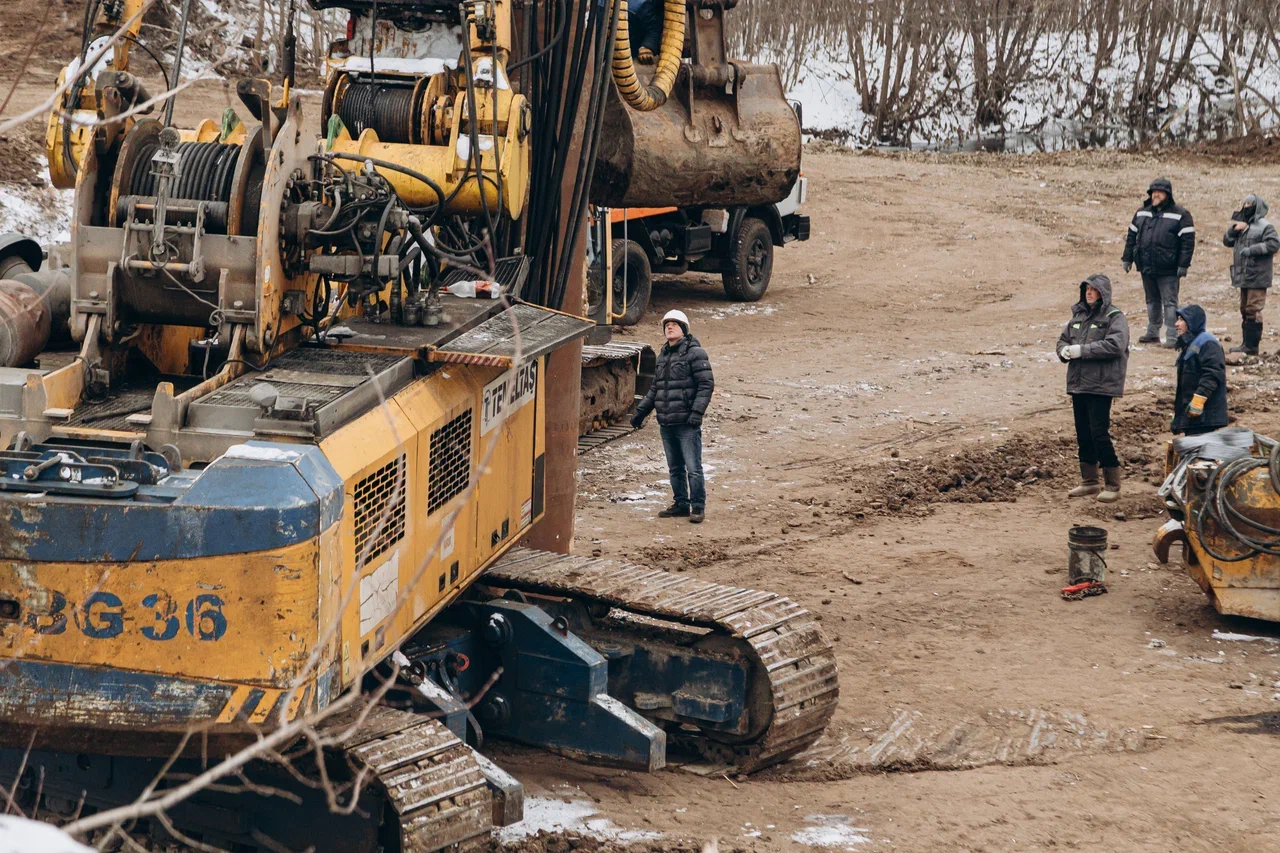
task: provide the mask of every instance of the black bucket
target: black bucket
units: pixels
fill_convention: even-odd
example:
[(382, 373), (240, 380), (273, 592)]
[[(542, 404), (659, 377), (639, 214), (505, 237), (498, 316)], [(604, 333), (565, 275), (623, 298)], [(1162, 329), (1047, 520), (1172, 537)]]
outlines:
[(1068, 585), (1074, 585), (1087, 581), (1104, 582), (1106, 565), (1104, 554), (1108, 547), (1106, 529), (1092, 526), (1072, 527), (1068, 533), (1069, 558), (1068, 565)]

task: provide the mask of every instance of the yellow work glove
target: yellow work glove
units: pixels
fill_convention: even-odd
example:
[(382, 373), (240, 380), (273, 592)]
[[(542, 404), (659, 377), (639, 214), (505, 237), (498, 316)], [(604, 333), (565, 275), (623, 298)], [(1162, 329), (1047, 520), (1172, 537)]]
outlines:
[(1203, 413), (1204, 406), (1206, 402), (1207, 398), (1202, 395), (1197, 394), (1193, 396), (1187, 410), (1188, 416), (1194, 418), (1200, 417)]

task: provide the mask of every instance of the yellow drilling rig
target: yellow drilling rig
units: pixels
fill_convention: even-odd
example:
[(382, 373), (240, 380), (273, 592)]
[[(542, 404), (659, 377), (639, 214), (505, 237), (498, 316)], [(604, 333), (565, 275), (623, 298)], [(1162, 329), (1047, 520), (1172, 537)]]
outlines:
[[(226, 850), (417, 851), (473, 849), (521, 814), (521, 786), (475, 750), (489, 736), (535, 745), (575, 757), (649, 770), (664, 766), (671, 748), (747, 773), (799, 753), (822, 733), (838, 698), (834, 654), (804, 607), (770, 592), (736, 588), (571, 553), (580, 340), (595, 326), (582, 314), (587, 197), (609, 98), (630, 79), (614, 48), (625, 23), (625, 3), (527, 3), (514, 15), (510, 0), (316, 0), (351, 12), (350, 34), (332, 51), (318, 136), (303, 132), (302, 99), (254, 78), (235, 86), (242, 107), (184, 128), (173, 122), (173, 97), (157, 105), (127, 64), (143, 7), (140, 0), (90, 0), (94, 29), (63, 77), (48, 135), (52, 179), (75, 187), (69, 267), (47, 268), (31, 240), (0, 239), (0, 644), (0, 771), (19, 781), (17, 800), (51, 819), (93, 815), (164, 791), (264, 736), (306, 720), (309, 731), (231, 779), (133, 827), (163, 841), (180, 835)], [(725, 4), (668, 0), (668, 42), (644, 107), (763, 73), (727, 65), (706, 81), (680, 57), (685, 22), (716, 19)], [(739, 117), (715, 114), (703, 129), (710, 140), (768, 147)], [(169, 83), (179, 81), (185, 11)]]

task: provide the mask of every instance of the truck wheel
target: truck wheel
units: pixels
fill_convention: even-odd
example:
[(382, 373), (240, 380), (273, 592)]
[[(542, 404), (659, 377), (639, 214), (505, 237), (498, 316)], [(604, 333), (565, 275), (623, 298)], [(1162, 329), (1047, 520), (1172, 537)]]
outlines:
[(731, 243), (726, 259), (726, 270), (721, 274), (725, 291), (730, 300), (753, 302), (763, 298), (769, 284), (772, 270), (774, 246), (771, 232), (766, 223), (759, 219), (750, 217), (744, 219), (737, 235)]
[(613, 274), (613, 313), (622, 315), (614, 320), (614, 324), (622, 326), (634, 325), (640, 321), (647, 310), (651, 293), (652, 280), (650, 263), (644, 250), (634, 241), (618, 239), (612, 242)]

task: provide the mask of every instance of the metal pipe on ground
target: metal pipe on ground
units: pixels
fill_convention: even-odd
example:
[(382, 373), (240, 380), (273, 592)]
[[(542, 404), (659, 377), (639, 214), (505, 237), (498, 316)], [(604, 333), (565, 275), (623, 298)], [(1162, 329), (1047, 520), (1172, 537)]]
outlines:
[(15, 367), (30, 364), (45, 348), (52, 337), (66, 335), (70, 311), (71, 279), (66, 268), (41, 268), (43, 260), (39, 245), (34, 241), (15, 234), (0, 235), (0, 366)]

